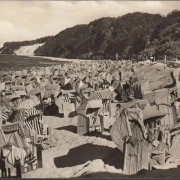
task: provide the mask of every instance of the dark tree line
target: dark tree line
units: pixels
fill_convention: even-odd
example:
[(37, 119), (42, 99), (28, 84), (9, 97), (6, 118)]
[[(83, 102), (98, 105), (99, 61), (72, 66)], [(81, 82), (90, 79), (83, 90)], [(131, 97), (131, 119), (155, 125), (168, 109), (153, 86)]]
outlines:
[(103, 18), (96, 20), (92, 22), (87, 25), (79, 25), (65, 30), (61, 32), (55, 36), (49, 41), (44, 45), (38, 48), (35, 52), (36, 55), (53, 56), (58, 57), (71, 58), (94, 59), (114, 59), (118, 55), (118, 59), (129, 59), (135, 58), (146, 48), (147, 40), (151, 35), (156, 26), (162, 21), (163, 17), (158, 14), (154, 15), (146, 13), (141, 13), (137, 12), (135, 13), (130, 13), (118, 18)]
[(162, 59), (166, 55), (169, 59), (176, 58), (180, 58), (180, 11), (174, 10), (166, 16), (163, 16), (159, 14), (152, 14), (136, 12), (127, 14), (116, 18), (110, 18), (108, 17), (95, 20), (86, 25), (78, 25), (60, 32), (57, 35), (48, 37), (41, 38), (33, 41), (13, 42), (5, 43), (3, 47), (11, 48), (9, 49), (13, 51), (17, 49), (21, 46), (32, 45), (38, 43), (45, 43), (44, 45), (35, 50), (35, 55), (44, 56), (50, 56), (68, 58), (95, 59), (132, 59), (144, 60), (148, 59), (152, 56), (158, 59)]

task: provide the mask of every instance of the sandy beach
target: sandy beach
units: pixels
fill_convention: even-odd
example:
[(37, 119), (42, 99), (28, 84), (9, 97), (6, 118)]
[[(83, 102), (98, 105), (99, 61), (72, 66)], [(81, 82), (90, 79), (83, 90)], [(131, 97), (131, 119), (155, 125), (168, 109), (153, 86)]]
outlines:
[(116, 147), (110, 136), (109, 132), (109, 128), (113, 123), (115, 119), (113, 117), (107, 121), (105, 121), (105, 131), (101, 134), (91, 134), (91, 136), (81, 136), (77, 135), (76, 118), (68, 119), (56, 117), (48, 116), (43, 117), (45, 123), (52, 127), (53, 138), (57, 143), (56, 147), (51, 148), (43, 151), (43, 168), (27, 173), (22, 176), (25, 178), (63, 178), (78, 177), (85, 174), (97, 172), (106, 172), (117, 173), (122, 174), (122, 164), (121, 162), (123, 157), (120, 151)]

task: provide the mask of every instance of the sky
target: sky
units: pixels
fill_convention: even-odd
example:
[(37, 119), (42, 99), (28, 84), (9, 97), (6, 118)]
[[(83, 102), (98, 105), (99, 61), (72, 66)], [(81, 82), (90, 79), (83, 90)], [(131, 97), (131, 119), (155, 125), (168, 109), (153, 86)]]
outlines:
[(65, 29), (73, 26), (79, 24), (87, 24), (92, 21), (99, 18), (106, 17), (116, 17), (121, 16), (128, 13), (137, 12), (145, 12), (153, 14), (160, 14), (165, 15), (175, 9), (180, 9), (180, 1), (0, 1), (0, 47), (2, 47), (3, 43), (9, 41), (16, 41), (31, 40), (50, 35), (55, 35), (61, 31)]

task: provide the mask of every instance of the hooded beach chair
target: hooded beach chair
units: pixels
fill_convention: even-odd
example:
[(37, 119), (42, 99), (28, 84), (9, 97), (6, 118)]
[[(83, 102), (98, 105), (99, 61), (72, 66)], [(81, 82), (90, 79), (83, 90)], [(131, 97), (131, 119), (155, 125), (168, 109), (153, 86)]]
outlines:
[(111, 116), (111, 103), (112, 95), (111, 91), (107, 90), (103, 90), (99, 91), (96, 91), (90, 95), (89, 100), (101, 100), (103, 105), (104, 117), (105, 118), (110, 118)]
[(0, 139), (1, 143), (0, 148), (1, 146), (0, 161), (1, 177), (22, 177), (22, 173), (23, 174), (27, 172), (32, 171), (38, 168), (42, 168), (42, 150), (41, 146), (35, 143), (36, 135), (35, 131), (32, 133), (22, 126), (21, 122), (17, 122), (15, 123), (11, 123), (3, 125), (0, 128)]
[(76, 94), (75, 90), (63, 90), (61, 97), (62, 99), (62, 108), (64, 115), (65, 118), (69, 118), (70, 114), (70, 113), (75, 112), (76, 106), (75, 108), (76, 104), (76, 101), (75, 103), (76, 99)]
[(88, 116), (89, 124), (89, 132), (97, 131), (99, 132), (103, 132), (104, 130), (104, 121), (103, 117), (100, 113), (100, 109), (103, 109), (103, 105), (101, 101), (102, 100), (91, 100), (93, 101), (88, 101), (86, 112), (87, 118)]
[(31, 130), (35, 130), (35, 131), (37, 135), (36, 143), (42, 144), (45, 141), (50, 144), (51, 144), (51, 128), (43, 123), (42, 114), (40, 110), (36, 110), (36, 108), (32, 107), (34, 108), (23, 109), (19, 109), (16, 113), (14, 117), (14, 122), (19, 122), (19, 121), (23, 123), (26, 128)]

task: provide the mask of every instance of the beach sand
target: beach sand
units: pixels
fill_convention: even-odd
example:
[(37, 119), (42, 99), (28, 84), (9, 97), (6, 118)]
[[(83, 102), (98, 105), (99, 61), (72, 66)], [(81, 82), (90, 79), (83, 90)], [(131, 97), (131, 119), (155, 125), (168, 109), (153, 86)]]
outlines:
[(101, 134), (99, 133), (86, 136), (79, 136), (77, 133), (76, 121), (76, 117), (72, 119), (68, 119), (56, 117), (48, 116), (44, 116), (44, 122), (49, 125), (52, 129), (53, 139), (56, 139), (57, 143), (56, 147), (51, 148), (43, 151), (43, 168), (24, 174), (22, 178), (63, 178), (78, 177), (89, 173), (104, 172), (118, 173), (122, 173), (122, 167), (123, 161), (122, 154), (116, 147), (110, 136), (109, 130), (110, 124), (111, 126), (116, 118), (111, 118), (104, 122), (105, 131)]

